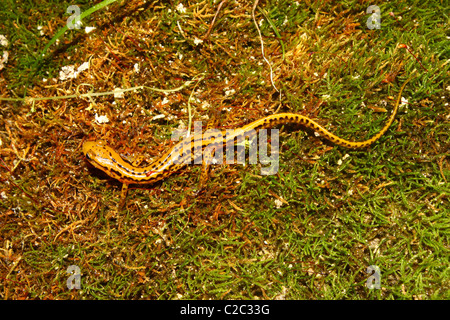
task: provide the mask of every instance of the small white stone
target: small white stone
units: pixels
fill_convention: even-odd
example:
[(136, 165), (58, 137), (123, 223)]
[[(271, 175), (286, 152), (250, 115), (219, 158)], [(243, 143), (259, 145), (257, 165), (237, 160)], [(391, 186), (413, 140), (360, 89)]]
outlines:
[(91, 32), (97, 28), (95, 27), (87, 27), (89, 26), (85, 27), (85, 33), (87, 34)]
[(109, 122), (109, 120), (107, 116), (105, 115), (98, 116), (97, 112), (95, 115), (95, 121), (100, 124), (107, 123)]

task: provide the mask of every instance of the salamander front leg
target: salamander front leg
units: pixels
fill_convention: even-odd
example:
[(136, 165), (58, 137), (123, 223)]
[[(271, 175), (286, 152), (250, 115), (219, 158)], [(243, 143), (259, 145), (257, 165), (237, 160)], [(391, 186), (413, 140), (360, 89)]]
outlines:
[(202, 165), (202, 170), (199, 183), (198, 189), (198, 193), (202, 192), (206, 184), (209, 177), (209, 172), (210, 166), (209, 164), (204, 162)]
[[(122, 210), (125, 204), (127, 195), (128, 189), (129, 184), (123, 183), (121, 192), (120, 201), (118, 207), (118, 211)], [(140, 165), (145, 159), (145, 157), (141, 155), (139, 155), (135, 157), (134, 156), (129, 158), (130, 163), (135, 167)]]

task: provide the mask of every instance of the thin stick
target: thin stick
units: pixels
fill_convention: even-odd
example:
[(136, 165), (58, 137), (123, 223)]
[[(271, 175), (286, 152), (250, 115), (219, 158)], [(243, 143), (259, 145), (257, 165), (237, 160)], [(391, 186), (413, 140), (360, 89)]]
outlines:
[(261, 49), (263, 58), (269, 66), (270, 70), (270, 78), (272, 85), (278, 93), (279, 91), (276, 87), (273, 80), (273, 73), (271, 65), (267, 58), (265, 57), (264, 50), (264, 46), (263, 42), (262, 35), (258, 26), (255, 16), (255, 11), (258, 4), (259, 0), (255, 0), (252, 11), (252, 17), (259, 35), (260, 40), (261, 44)]
[(211, 23), (207, 33), (204, 38), (205, 41), (209, 36), (211, 32), (214, 25), (216, 19), (222, 6), (227, 0), (223, 0), (218, 6), (218, 8), (214, 17)]
[(62, 96), (44, 97), (30, 97), (18, 98), (0, 97), (0, 101), (23, 101), (30, 104), (36, 101), (47, 100), (54, 100), (75, 98), (94, 97), (109, 95), (113, 95), (119, 93), (134, 91), (145, 89), (153, 91), (162, 92), (166, 93), (179, 91), (186, 87), (195, 81), (199, 81), (203, 79), (205, 75), (202, 74), (194, 76), (191, 80), (185, 82), (182, 86), (176, 88), (170, 89), (163, 89), (151, 87), (143, 86), (139, 86), (128, 88), (122, 89), (118, 89), (114, 91), (100, 92), (94, 92), (93, 89), (90, 92), (82, 94), (79, 93), (78, 88), (82, 85), (87, 85), (93, 87), (89, 84), (81, 84), (77, 86), (76, 94)]

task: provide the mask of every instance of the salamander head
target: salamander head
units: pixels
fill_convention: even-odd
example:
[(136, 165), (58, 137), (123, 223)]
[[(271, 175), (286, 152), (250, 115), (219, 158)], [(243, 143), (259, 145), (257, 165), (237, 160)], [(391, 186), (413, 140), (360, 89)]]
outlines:
[(106, 142), (102, 140), (96, 141), (86, 141), (82, 147), (82, 151), (87, 160), (94, 166), (102, 170), (111, 166), (113, 162), (113, 158), (117, 153), (111, 148), (107, 146)]
[[(137, 168), (126, 162), (120, 157), (120, 155), (107, 145), (105, 141), (99, 140), (97, 141), (86, 141), (82, 147), (82, 151), (88, 162), (96, 168), (101, 170), (111, 177), (116, 179), (125, 184), (136, 183), (145, 184), (151, 182), (151, 176), (147, 174), (148, 170), (144, 168)], [(163, 177), (159, 172), (156, 176), (161, 178)]]

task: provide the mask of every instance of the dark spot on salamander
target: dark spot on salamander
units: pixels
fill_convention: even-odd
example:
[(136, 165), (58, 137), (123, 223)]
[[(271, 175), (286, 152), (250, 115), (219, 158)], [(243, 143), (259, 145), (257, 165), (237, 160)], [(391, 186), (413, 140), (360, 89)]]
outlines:
[(110, 169), (111, 175), (115, 177), (115, 178), (119, 177), (119, 179), (124, 177), (123, 174), (113, 169)]

